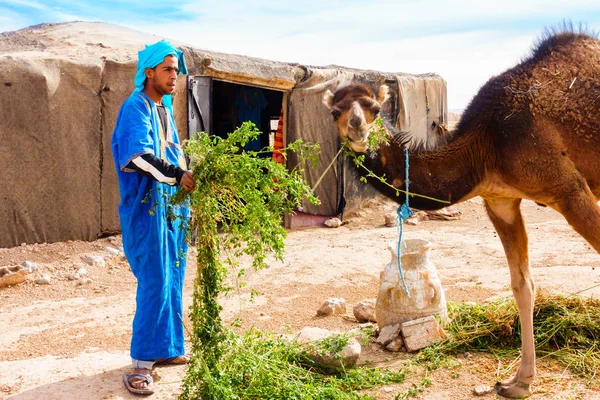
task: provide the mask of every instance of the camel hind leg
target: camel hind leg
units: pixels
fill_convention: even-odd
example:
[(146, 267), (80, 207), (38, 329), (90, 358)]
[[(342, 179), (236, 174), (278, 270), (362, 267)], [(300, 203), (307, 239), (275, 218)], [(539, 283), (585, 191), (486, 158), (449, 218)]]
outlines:
[(485, 199), (486, 209), (503, 245), (510, 271), (511, 281), (511, 287), (518, 307), (522, 334), (522, 359), (516, 375), (511, 379), (505, 382), (498, 382), (495, 387), (498, 394), (504, 397), (513, 398), (527, 397), (531, 395), (530, 385), (535, 377), (535, 349), (533, 333), (533, 310), (535, 298), (535, 285), (530, 270), (527, 234), (520, 209), (521, 199), (502, 198)]
[[(521, 156), (512, 158), (504, 164), (504, 168), (508, 171), (505, 177), (514, 187), (527, 194), (532, 200), (544, 203), (561, 213), (572, 227), (600, 253), (600, 208), (597, 202), (600, 195), (600, 188), (597, 183), (599, 178), (597, 165), (599, 161), (595, 152), (587, 162), (597, 167), (593, 169), (587, 168), (587, 173), (590, 183), (594, 181), (592, 189), (576, 163), (578, 161), (569, 155), (584, 151), (589, 154), (589, 149), (580, 149), (574, 142), (578, 134), (566, 131), (564, 127), (541, 118), (535, 121), (532, 129), (531, 136), (536, 138), (533, 142), (523, 140), (517, 152)], [(524, 163), (523, 158), (532, 159), (534, 163)], [(523, 136), (529, 137), (528, 133)], [(570, 148), (565, 151), (566, 146)]]
[[(521, 199), (496, 198), (484, 200), (490, 218), (496, 229), (504, 247), (511, 275), (511, 287), (518, 307), (522, 331), (522, 360), (516, 375), (508, 381), (497, 383), (495, 387), (499, 395), (510, 398), (528, 397), (531, 393), (530, 385), (535, 376), (535, 347), (533, 333), (533, 312), (535, 297), (535, 286), (530, 270), (527, 235), (520, 210)], [(554, 188), (554, 200), (547, 204), (561, 213), (572, 227), (600, 253), (600, 208), (594, 195), (583, 178), (579, 176), (574, 180)]]

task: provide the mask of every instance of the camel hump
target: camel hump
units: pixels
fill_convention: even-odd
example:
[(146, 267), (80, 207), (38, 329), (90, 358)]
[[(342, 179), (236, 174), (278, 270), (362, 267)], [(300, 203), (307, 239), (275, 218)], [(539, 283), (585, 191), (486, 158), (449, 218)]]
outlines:
[(567, 26), (564, 31), (557, 32), (553, 30), (547, 30), (538, 41), (532, 53), (531, 61), (536, 61), (551, 55), (553, 53), (559, 52), (563, 49), (567, 48), (578, 42), (587, 41), (597, 41), (598, 39), (587, 33), (581, 28), (579, 28), (579, 32), (575, 31), (572, 26)]

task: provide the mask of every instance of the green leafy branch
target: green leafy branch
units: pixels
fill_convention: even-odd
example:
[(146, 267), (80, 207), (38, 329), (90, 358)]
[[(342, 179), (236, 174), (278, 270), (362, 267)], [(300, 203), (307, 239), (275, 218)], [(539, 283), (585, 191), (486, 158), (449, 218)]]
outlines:
[(381, 176), (376, 175), (374, 172), (365, 166), (365, 156), (374, 157), (380, 147), (389, 145), (389, 140), (390, 136), (388, 131), (384, 125), (383, 119), (380, 117), (375, 120), (368, 137), (367, 154), (358, 154), (352, 149), (348, 140), (344, 142), (342, 147), (347, 149), (346, 155), (350, 157), (356, 167), (366, 171), (366, 175), (360, 177), (360, 182), (367, 183), (367, 178), (374, 178), (395, 191), (397, 197), (401, 192), (411, 197), (419, 197), (443, 203), (450, 204), (450, 202), (448, 201), (438, 199), (428, 196), (399, 189), (388, 183), (385, 175)]
[[(222, 308), (218, 301), (218, 296), (232, 289), (225, 283), (229, 267), (237, 267), (239, 256), (246, 255), (252, 257), (252, 266), (256, 269), (264, 267), (266, 257), (273, 253), (276, 259), (282, 259), (286, 232), (282, 224), (283, 214), (292, 212), (301, 206), (303, 199), (318, 205), (318, 200), (300, 174), (307, 165), (316, 162), (318, 147), (299, 140), (281, 150), (284, 155), (291, 150), (299, 155), (300, 163), (292, 172), (269, 158), (259, 157), (268, 151), (243, 151), (243, 147), (260, 133), (252, 123), (245, 123), (224, 139), (201, 132), (196, 134), (184, 144), (185, 151), (191, 161), (196, 187), (192, 192), (178, 191), (169, 201), (174, 204), (188, 202), (193, 216), (186, 228), (188, 240), (196, 233), (198, 275), (195, 284), (190, 317), (192, 321), (192, 361), (184, 385), (184, 398), (220, 398), (211, 383), (220, 382), (223, 355), (231, 352), (230, 346), (236, 343), (229, 340), (230, 334), (223, 325), (220, 314)], [(243, 269), (237, 272), (236, 280), (243, 274)]]
[[(367, 183), (369, 177), (377, 180), (394, 190), (397, 197), (401, 192), (411, 197), (419, 197), (450, 205), (449, 201), (437, 199), (432, 197), (399, 189), (388, 183), (385, 175), (381, 176), (376, 175), (372, 170), (365, 166), (365, 154), (359, 154), (354, 151), (350, 144), (350, 138), (342, 143), (341, 148), (313, 187), (313, 191), (318, 186), (327, 172), (333, 165), (338, 156), (346, 149), (345, 156), (351, 158), (355, 166), (366, 171), (366, 175), (360, 177), (360, 182)], [(380, 117), (375, 120), (368, 136), (366, 156), (374, 157), (381, 146), (388, 145), (390, 136), (383, 123), (383, 119)]]

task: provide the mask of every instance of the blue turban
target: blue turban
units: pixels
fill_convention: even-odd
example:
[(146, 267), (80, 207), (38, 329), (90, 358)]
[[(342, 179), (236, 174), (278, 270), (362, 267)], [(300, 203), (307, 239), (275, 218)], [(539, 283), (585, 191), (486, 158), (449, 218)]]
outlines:
[[(144, 83), (146, 79), (145, 70), (147, 68), (153, 68), (162, 63), (167, 55), (178, 57), (178, 73), (188, 74), (188, 72), (184, 57), (183, 52), (172, 45), (170, 42), (163, 40), (151, 45), (146, 45), (145, 49), (138, 52), (138, 61), (137, 72), (134, 79), (135, 87), (134, 93), (142, 91), (144, 88)], [(172, 111), (172, 95), (165, 95), (163, 98), (163, 104)]]

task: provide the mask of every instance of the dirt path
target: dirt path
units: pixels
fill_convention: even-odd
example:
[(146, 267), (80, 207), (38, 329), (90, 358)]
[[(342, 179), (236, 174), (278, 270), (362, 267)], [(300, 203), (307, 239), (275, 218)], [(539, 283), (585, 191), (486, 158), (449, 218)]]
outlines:
[[(121, 381), (121, 375), (129, 370), (130, 361), (128, 352), (134, 305), (135, 281), (125, 260), (120, 257), (112, 257), (104, 267), (87, 266), (80, 258), (91, 254), (106, 255), (105, 246), (119, 246), (120, 237), (90, 243), (80, 242), (28, 245), (10, 249), (0, 249), (0, 265), (19, 264), (26, 260), (39, 263), (34, 277), (49, 274), (52, 278), (50, 285), (40, 286), (30, 282), (0, 290), (0, 399), (124, 399), (135, 398), (126, 391)], [(349, 223), (337, 229), (314, 228), (291, 231), (287, 239), (286, 257), (283, 262), (271, 260), (267, 269), (246, 274), (248, 287), (223, 300), (225, 320), (229, 321), (241, 313), (245, 329), (252, 325), (271, 332), (296, 331), (306, 326), (315, 326), (344, 331), (354, 328), (356, 324), (339, 317), (317, 318), (314, 313), (327, 297), (344, 297), (350, 309), (355, 302), (377, 296), (379, 271), (391, 260), (387, 242), (398, 239), (396, 229), (383, 226), (384, 209), (394, 209), (391, 204), (379, 201), (349, 217)], [(427, 221), (415, 226), (405, 226), (405, 238), (427, 239), (433, 243), (430, 258), (437, 267), (449, 301), (481, 301), (498, 296), (510, 295), (508, 272), (500, 242), (485, 214), (480, 199), (458, 205), (464, 216), (460, 221)], [(593, 287), (582, 294), (600, 297), (600, 257), (556, 212), (525, 201), (523, 208), (530, 239), (531, 261), (538, 287), (561, 293), (571, 293)], [(474, 355), (458, 360), (463, 366), (455, 370), (439, 369), (429, 376), (433, 383), (420, 397), (424, 399), (450, 399), (473, 398), (471, 391), (476, 384), (493, 384), (502, 368), (494, 357)], [(542, 361), (534, 399), (600, 398), (600, 394), (587, 386), (583, 380), (571, 376), (556, 364)], [(156, 369), (156, 394), (149, 398), (162, 399), (174, 398), (178, 394), (185, 371), (184, 366)], [(390, 364), (412, 356), (385, 352), (367, 344), (363, 350), (362, 360), (386, 360)], [(195, 267), (194, 251), (189, 258), (185, 300), (189, 306)], [(68, 276), (84, 265), (92, 282), (84, 285), (68, 280)], [(383, 399), (393, 398), (397, 392), (411, 386), (407, 384), (382, 389), (377, 397)], [(261, 293), (250, 303), (250, 288)]]

